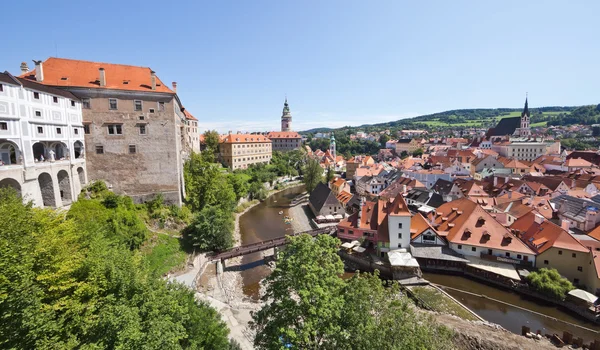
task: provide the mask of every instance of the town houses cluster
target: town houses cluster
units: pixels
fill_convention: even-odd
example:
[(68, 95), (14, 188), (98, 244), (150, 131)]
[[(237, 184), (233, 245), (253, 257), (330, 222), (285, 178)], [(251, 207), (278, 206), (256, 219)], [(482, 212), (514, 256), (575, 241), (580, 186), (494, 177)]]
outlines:
[(353, 253), (381, 259), (378, 263), (391, 266), (395, 276), (409, 278), (420, 272), (415, 269), (437, 271), (459, 271), (508, 285), (522, 281), (529, 272), (542, 267), (553, 268), (577, 286), (592, 293), (600, 293), (600, 153), (596, 151), (568, 151), (562, 148), (559, 140), (538, 135), (530, 128), (530, 113), (527, 100), (520, 116), (502, 119), (496, 126), (467, 137), (430, 137), (422, 130), (402, 132), (375, 156), (355, 155), (348, 160), (336, 155), (334, 133), (322, 136), (332, 138), (329, 150), (307, 150), (326, 169), (335, 169), (339, 175), (325, 185), (319, 185), (310, 195), (310, 207), (314, 214), (316, 224), (336, 224), (338, 236)]
[[(76, 200), (83, 187), (93, 180), (103, 180), (114, 192), (130, 196), (137, 203), (146, 201), (161, 193), (167, 203), (181, 204), (185, 196), (183, 165), (192, 152), (200, 152), (202, 141), (199, 122), (186, 107), (177, 92), (177, 82), (168, 84), (162, 81), (156, 72), (147, 67), (50, 57), (45, 60), (35, 60), (31, 67), (23, 61), (17, 71), (0, 73), (0, 187), (12, 187), (26, 200), (39, 207), (64, 207)], [(219, 160), (233, 169), (243, 169), (252, 164), (270, 162), (273, 150), (286, 151), (301, 148), (301, 136), (292, 130), (292, 116), (286, 99), (281, 120), (281, 131), (261, 134), (230, 133), (221, 137), (219, 148)]]

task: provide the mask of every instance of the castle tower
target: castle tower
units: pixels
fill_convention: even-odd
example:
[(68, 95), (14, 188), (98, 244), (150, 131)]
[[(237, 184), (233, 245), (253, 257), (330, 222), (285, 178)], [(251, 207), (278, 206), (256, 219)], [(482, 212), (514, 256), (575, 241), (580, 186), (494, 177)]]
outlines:
[(521, 115), (521, 123), (519, 131), (519, 135), (522, 137), (527, 137), (531, 136), (530, 123), (530, 113), (528, 107), (528, 99), (526, 95), (526, 100), (525, 102), (524, 109)]
[(333, 158), (333, 159), (335, 163), (336, 157), (336, 145), (334, 135), (332, 131), (330, 141), (330, 153)]
[(291, 131), (292, 115), (291, 115), (289, 106), (287, 100), (287, 96), (285, 100), (282, 116), (281, 119), (281, 131), (285, 132), (286, 131)]

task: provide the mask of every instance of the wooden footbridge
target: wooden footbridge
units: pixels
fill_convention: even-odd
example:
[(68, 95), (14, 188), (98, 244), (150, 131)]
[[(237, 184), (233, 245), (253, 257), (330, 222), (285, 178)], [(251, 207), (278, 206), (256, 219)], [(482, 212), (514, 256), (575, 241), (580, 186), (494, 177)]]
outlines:
[(280, 237), (273, 239), (236, 247), (207, 257), (209, 261), (217, 261), (222, 262), (225, 260), (240, 256), (246, 255), (273, 248), (285, 245), (287, 236), (297, 236), (303, 234), (308, 234), (314, 237), (321, 234), (332, 234), (337, 229), (334, 227), (327, 227), (293, 234)]

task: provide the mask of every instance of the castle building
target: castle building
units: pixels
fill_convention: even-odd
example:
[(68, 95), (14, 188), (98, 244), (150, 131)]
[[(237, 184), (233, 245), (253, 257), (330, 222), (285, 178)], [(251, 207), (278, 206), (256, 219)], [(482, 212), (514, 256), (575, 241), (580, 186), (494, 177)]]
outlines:
[(283, 152), (295, 150), (300, 149), (302, 144), (302, 137), (297, 132), (291, 131), (291, 124), (292, 118), (289, 106), (286, 98), (284, 105), (283, 112), (281, 119), (281, 132), (270, 132), (266, 135), (272, 142), (272, 151), (278, 151)]
[(292, 115), (291, 115), (289, 106), (287, 100), (287, 96), (284, 103), (283, 114), (282, 112), (281, 123), (281, 131), (284, 132), (291, 131)]
[(272, 144), (270, 139), (263, 135), (257, 134), (244, 134), (238, 133), (234, 134), (230, 132), (220, 142), (219, 147), (220, 157), (224, 164), (232, 169), (247, 169), (249, 165), (260, 163), (269, 163), (272, 157)]
[(331, 136), (329, 150), (331, 155), (335, 162), (336, 156), (336, 144), (334, 135), (332, 132)]
[(84, 148), (84, 126), (82, 122), (82, 107), (80, 99), (70, 92), (40, 84), (26, 79), (13, 77), (9, 72), (0, 73), (0, 187), (11, 187), (26, 201), (32, 201), (36, 207), (64, 207), (76, 200), (81, 189), (87, 182), (86, 158)]
[(88, 180), (104, 180), (115, 193), (131, 196), (134, 202), (140, 203), (152, 198), (159, 193), (163, 195), (166, 202), (180, 205), (185, 194), (183, 171), (183, 161), (190, 152), (187, 131), (187, 120), (177, 93), (175, 82), (172, 89), (166, 86), (150, 68), (126, 65), (85, 61), (52, 57), (44, 61), (36, 61), (35, 70), (29, 71), (23, 70), (22, 78), (72, 93), (81, 99), (85, 140)]

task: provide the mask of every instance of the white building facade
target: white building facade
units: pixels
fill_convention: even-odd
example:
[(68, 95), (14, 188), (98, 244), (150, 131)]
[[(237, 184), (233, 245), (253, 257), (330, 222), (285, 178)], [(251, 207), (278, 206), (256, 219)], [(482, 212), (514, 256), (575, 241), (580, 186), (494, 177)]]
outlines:
[(0, 73), (0, 160), (0, 187), (12, 187), (23, 197), (24, 201), (32, 201), (36, 207), (64, 207), (76, 200), (78, 195), (87, 182), (87, 175), (84, 145), (84, 127), (82, 123), (82, 108), (80, 100), (71, 93), (23, 79), (16, 78), (8, 73)]

